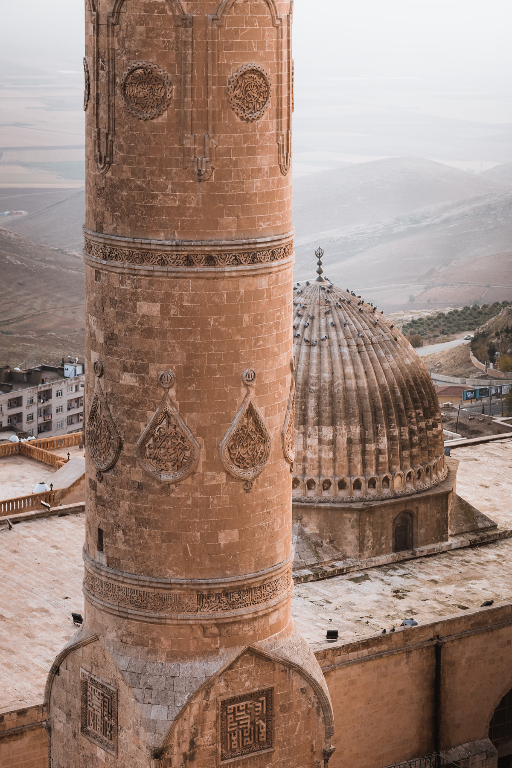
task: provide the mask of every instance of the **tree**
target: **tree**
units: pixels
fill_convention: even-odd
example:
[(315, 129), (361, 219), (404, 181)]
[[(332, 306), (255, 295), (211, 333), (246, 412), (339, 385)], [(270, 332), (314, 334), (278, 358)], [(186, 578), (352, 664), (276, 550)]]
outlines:
[(487, 350), (487, 355), (490, 362), (494, 364), (495, 362), (497, 350), (496, 346), (493, 341), (488, 345)]
[(502, 354), (498, 362), (498, 370), (505, 372), (512, 372), (512, 357), (507, 354)]
[(409, 336), (409, 341), (411, 345), (415, 348), (422, 347), (423, 345), (423, 340), (421, 335), (417, 333), (416, 333)]

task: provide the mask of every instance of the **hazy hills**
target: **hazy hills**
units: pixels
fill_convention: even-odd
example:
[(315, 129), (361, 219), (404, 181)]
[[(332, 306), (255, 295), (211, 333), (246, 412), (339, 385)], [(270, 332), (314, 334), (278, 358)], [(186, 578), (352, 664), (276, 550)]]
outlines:
[(85, 217), (85, 190), (80, 190), (63, 200), (52, 204), (26, 216), (8, 224), (9, 229), (41, 244), (66, 250), (80, 252), (83, 246), (82, 229)]
[[(338, 284), (364, 292), (365, 297), (390, 310), (405, 306), (411, 293), (421, 305), (456, 306), (476, 300), (494, 301), (512, 298), (512, 275), (501, 273), (512, 238), (512, 181), (506, 185), (507, 174), (502, 172), (500, 180), (491, 179), (489, 173), (473, 174), (417, 158), (394, 158), (389, 160), (372, 162), (335, 172), (328, 171), (299, 180), (295, 186), (296, 255), (296, 275), (299, 280), (314, 276), (314, 251), (318, 244), (325, 250), (324, 265), (327, 276)], [(481, 260), (471, 268), (472, 276), (465, 274), (465, 263)], [(481, 258), (494, 257), (484, 266)], [(442, 271), (452, 267), (449, 276)]]
[(490, 178), (461, 171), (439, 163), (415, 157), (398, 157), (358, 164), (345, 168), (320, 172), (294, 181), (294, 216), (298, 245), (305, 238), (309, 241), (314, 236), (334, 231), (366, 225), (370, 223), (403, 215), (411, 211), (440, 203), (454, 201), (503, 190), (501, 183)]
[(82, 259), (59, 250), (38, 245), (19, 235), (0, 228), (0, 272), (2, 276), (2, 301), (0, 307), (0, 358), (1, 362), (34, 364), (40, 362), (57, 362), (63, 354), (83, 354), (85, 321), (84, 316), (84, 272)]

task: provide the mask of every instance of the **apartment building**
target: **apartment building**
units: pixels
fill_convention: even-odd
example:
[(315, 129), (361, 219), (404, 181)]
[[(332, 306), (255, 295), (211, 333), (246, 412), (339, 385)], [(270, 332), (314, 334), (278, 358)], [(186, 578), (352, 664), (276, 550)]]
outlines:
[(84, 381), (83, 366), (66, 366), (65, 375), (60, 377), (56, 375), (61, 369), (47, 371), (40, 369), (34, 369), (42, 375), (37, 377), (42, 383), (30, 386), (35, 370), (26, 371), (13, 371), (13, 381), (0, 383), (0, 429), (4, 431), (9, 428), (26, 433), (30, 436), (39, 437), (50, 437), (82, 430), (84, 414)]

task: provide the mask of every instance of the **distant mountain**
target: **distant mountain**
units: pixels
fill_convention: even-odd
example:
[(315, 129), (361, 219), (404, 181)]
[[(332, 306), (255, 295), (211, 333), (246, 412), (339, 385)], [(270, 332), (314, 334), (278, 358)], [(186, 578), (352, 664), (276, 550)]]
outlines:
[(417, 209), (442, 203), (462, 200), (494, 192), (504, 191), (505, 187), (500, 182), (488, 178), (483, 174), (472, 174), (435, 162), (415, 157), (381, 159), (359, 164), (347, 168), (325, 171), (297, 179), (294, 184), (294, 217), (296, 232), (296, 246), (300, 248), (303, 242), (311, 242), (314, 238), (356, 227), (361, 227), (381, 220), (399, 217)]
[[(467, 282), (463, 267), (466, 261), (506, 253), (512, 241), (512, 192), (485, 195), (466, 200), (419, 209), (394, 219), (326, 234), (319, 240), (311, 236), (308, 243), (302, 241), (297, 249), (296, 277), (300, 280), (314, 276), (314, 247), (319, 241), (325, 251), (324, 266), (327, 276), (339, 285), (364, 291), (365, 298), (384, 304), (385, 308), (406, 304), (410, 294), (419, 294), (430, 285), (454, 284), (453, 274), (446, 281), (441, 270), (451, 265), (459, 272), (461, 286)], [(512, 283), (499, 267), (500, 260), (493, 259), (485, 266), (480, 262), (474, 281), (479, 290), (473, 292), (471, 300), (481, 298), (487, 285), (498, 285), (502, 291), (492, 299), (501, 300), (512, 298)], [(469, 298), (462, 290), (457, 301), (458, 290), (455, 286), (450, 292), (450, 298), (439, 299), (432, 295), (423, 298), (437, 304), (446, 301), (453, 306), (468, 302)]]
[(508, 186), (512, 186), (512, 163), (506, 163), (504, 164), (498, 165), (479, 174), (482, 177), (490, 181), (497, 182)]
[(16, 232), (36, 242), (68, 251), (80, 252), (83, 247), (83, 240), (82, 229), (85, 218), (85, 190), (81, 190), (66, 199), (53, 204), (8, 224), (9, 230)]

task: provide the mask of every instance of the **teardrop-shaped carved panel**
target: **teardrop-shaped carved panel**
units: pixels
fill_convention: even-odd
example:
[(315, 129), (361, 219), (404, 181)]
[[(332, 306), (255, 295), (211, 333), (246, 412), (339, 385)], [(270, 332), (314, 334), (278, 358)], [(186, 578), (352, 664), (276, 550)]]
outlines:
[(122, 444), (117, 428), (110, 412), (102, 386), (98, 377), (96, 381), (95, 388), (86, 428), (86, 448), (98, 472), (106, 472), (114, 467), (120, 455)]
[[(200, 448), (199, 444), (183, 420), (169, 394), (165, 392), (159, 407), (140, 437), (136, 446), (136, 453), (140, 464), (146, 472), (162, 482), (171, 483), (178, 483), (194, 472), (198, 464)], [(160, 378), (161, 385), (165, 387), (172, 386), (174, 382), (173, 374), (162, 374)], [(172, 376), (172, 384), (165, 383), (165, 375)]]
[(219, 452), (222, 464), (233, 477), (246, 481), (245, 490), (249, 491), (255, 478), (262, 472), (270, 457), (272, 439), (271, 434), (262, 415), (253, 400), (253, 387), (256, 375), (253, 370), (245, 371), (242, 377), (247, 388), (247, 393), (241, 406), (227, 432), (219, 446)]
[(286, 414), (281, 435), (284, 458), (290, 465), (290, 470), (293, 470), (293, 463), (295, 459), (295, 406), (296, 400), (295, 383), (292, 375), (292, 379)]

